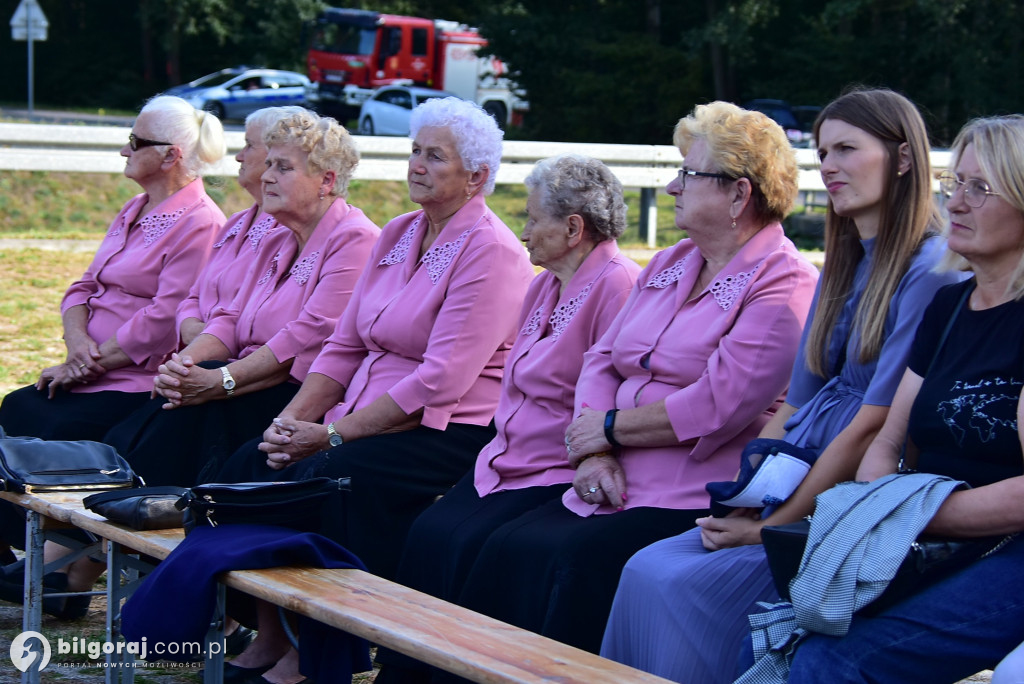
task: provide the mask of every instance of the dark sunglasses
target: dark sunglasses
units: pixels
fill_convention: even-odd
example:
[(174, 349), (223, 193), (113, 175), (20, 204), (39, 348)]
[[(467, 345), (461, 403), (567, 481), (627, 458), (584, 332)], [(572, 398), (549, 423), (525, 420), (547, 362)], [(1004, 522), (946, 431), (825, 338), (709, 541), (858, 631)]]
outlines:
[(157, 141), (138, 137), (133, 133), (129, 133), (129, 146), (132, 151), (136, 151), (141, 148), (163, 145), (170, 145), (173, 143)]

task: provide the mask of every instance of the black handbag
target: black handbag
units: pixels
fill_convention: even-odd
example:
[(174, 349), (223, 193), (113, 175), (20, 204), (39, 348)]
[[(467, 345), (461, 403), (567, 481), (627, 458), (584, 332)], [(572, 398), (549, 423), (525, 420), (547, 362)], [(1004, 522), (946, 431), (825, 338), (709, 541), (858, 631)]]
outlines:
[(37, 492), (124, 488), (135, 486), (141, 480), (112, 446), (92, 441), (55, 441), (16, 437), (0, 438), (0, 490), (29, 493)]
[[(940, 538), (922, 535), (913, 544), (884, 592), (860, 612), (867, 614), (877, 613), (920, 591), (941, 579), (1000, 549), (1017, 535), (971, 538)], [(788, 524), (761, 528), (761, 536), (775, 588), (783, 600), (790, 601), (790, 583), (798, 572), (805, 548), (810, 527), (809, 518)]]
[(188, 490), (181, 487), (161, 486), (102, 492), (88, 496), (83, 501), (84, 506), (113, 522), (125, 525), (133, 529), (142, 531), (181, 528), (184, 523), (184, 513), (175, 504)]
[(186, 535), (198, 524), (220, 525), (225, 524), (257, 524), (283, 526), (302, 531), (314, 531), (320, 527), (320, 508), (326, 498), (336, 493), (350, 490), (350, 478), (333, 478), (322, 477), (293, 482), (210, 483), (190, 488), (177, 502), (177, 507), (185, 513), (184, 524)]

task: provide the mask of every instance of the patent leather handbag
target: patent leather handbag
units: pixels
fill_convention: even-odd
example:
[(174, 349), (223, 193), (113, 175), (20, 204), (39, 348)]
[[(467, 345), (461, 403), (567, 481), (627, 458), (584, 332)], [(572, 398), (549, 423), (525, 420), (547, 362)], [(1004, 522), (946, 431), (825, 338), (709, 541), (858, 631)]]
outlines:
[(92, 441), (56, 441), (16, 437), (0, 438), (0, 490), (23, 493), (124, 488), (132, 487), (142, 481), (112, 446)]
[(182, 487), (163, 486), (159, 487), (147, 487), (101, 492), (86, 497), (83, 501), (84, 506), (113, 522), (125, 525), (138, 531), (182, 528), (184, 515), (182, 510), (177, 508), (176, 503), (188, 490)]
[(350, 478), (333, 478), (322, 477), (293, 482), (208, 483), (189, 489), (176, 504), (185, 514), (184, 526), (187, 534), (197, 525), (248, 524), (277, 525), (303, 531), (315, 531), (320, 527), (320, 507), (331, 495), (350, 489)]
[[(913, 543), (886, 590), (860, 612), (867, 614), (875, 614), (920, 591), (935, 582), (1001, 549), (1017, 535), (1012, 535), (975, 538), (944, 538), (922, 535)], [(790, 583), (799, 571), (810, 528), (809, 518), (788, 524), (762, 527), (761, 535), (769, 567), (776, 589), (783, 600), (790, 601)]]

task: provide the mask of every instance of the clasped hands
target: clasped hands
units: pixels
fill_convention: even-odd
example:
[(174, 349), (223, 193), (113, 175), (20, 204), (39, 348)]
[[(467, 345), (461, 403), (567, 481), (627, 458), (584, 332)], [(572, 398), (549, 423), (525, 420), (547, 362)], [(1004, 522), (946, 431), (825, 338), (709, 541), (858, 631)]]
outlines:
[(275, 470), (280, 470), (328, 447), (328, 435), (326, 425), (298, 420), (286, 415), (281, 415), (273, 420), (271, 425), (263, 432), (263, 439), (258, 448), (268, 454), (267, 466)]
[(573, 488), (584, 502), (599, 505), (610, 505), (621, 511), (627, 499), (625, 474), (617, 458), (611, 454), (611, 447), (604, 435), (604, 413), (584, 406), (580, 414), (567, 428), (565, 440), (569, 464), (577, 469), (573, 482)]
[(190, 406), (203, 404), (214, 397), (218, 388), (222, 386), (222, 375), (218, 369), (207, 369), (197, 365), (190, 356), (173, 353), (169, 360), (159, 366), (158, 375), (154, 377), (153, 397), (160, 396), (168, 401), (163, 405), (163, 409), (172, 409), (181, 406)]
[(58, 389), (67, 389), (77, 384), (85, 384), (93, 381), (107, 371), (98, 361), (102, 356), (99, 347), (94, 340), (86, 335), (65, 335), (67, 354), (65, 362), (42, 370), (35, 386), (38, 391), (46, 390), (49, 398), (53, 398)]

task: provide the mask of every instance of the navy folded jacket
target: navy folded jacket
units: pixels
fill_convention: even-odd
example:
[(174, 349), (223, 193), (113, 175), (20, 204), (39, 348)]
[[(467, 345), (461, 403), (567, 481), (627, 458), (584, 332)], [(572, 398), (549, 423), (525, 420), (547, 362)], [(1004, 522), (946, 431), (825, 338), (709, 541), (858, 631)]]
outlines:
[[(361, 561), (346, 549), (317, 534), (296, 532), (287, 528), (259, 525), (223, 525), (216, 527), (197, 527), (144, 581), (122, 609), (122, 632), (127, 641), (138, 642), (145, 636), (150, 649), (157, 643), (203, 642), (215, 609), (217, 576), (224, 571), (293, 566), (366, 569)], [(362, 672), (371, 668), (367, 641), (310, 619), (302, 618), (300, 622), (300, 668), (303, 675), (322, 681), (341, 681), (345, 673)]]

